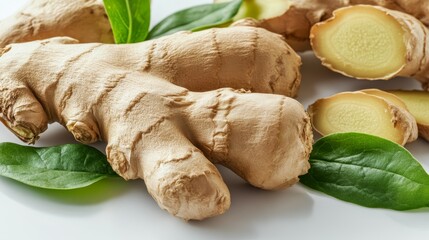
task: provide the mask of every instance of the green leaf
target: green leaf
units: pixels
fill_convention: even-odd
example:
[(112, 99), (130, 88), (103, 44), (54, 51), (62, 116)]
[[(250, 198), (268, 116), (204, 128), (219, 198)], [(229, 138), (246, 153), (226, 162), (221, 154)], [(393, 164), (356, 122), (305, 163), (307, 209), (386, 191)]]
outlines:
[(150, 0), (104, 0), (104, 4), (110, 21), (114, 36), (115, 42), (118, 44), (143, 42), (146, 38), (149, 30), (150, 20)]
[(429, 176), (417, 160), (405, 149), (401, 146), (388, 140), (374, 136), (358, 133), (338, 133), (323, 138), (315, 143), (310, 158), (311, 167), (308, 173), (301, 177), (301, 182), (307, 186), (342, 200), (368, 207), (401, 210), (415, 209), (429, 206)]
[(237, 13), (243, 1), (244, 0), (235, 0), (227, 3), (209, 4), (201, 5), (182, 10), (167, 17), (159, 23), (149, 32), (148, 39), (152, 39), (171, 34), (180, 31), (186, 30), (197, 31), (220, 25), (229, 22)]
[(71, 144), (52, 147), (38, 148), (27, 146), (23, 146), (11, 143), (0, 143), (0, 175), (4, 176), (35, 187), (60, 190), (73, 189), (85, 187), (109, 176), (117, 176), (108, 163), (105, 156), (98, 150), (89, 146), (78, 144)]

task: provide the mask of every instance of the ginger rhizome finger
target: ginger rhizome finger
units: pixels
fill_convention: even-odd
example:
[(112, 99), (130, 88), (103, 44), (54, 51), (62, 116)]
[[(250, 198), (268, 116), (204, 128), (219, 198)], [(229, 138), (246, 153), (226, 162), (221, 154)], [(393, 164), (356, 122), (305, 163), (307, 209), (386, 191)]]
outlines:
[[(119, 67), (126, 66), (130, 71), (147, 72), (193, 91), (206, 91), (226, 87), (238, 89), (243, 89), (254, 92), (280, 94), (292, 97), (298, 93), (301, 80), (300, 68), (301, 64), (301, 59), (285, 41), (281, 36), (259, 28), (243, 27), (233, 27), (235, 28), (215, 29), (195, 33), (181, 32), (174, 35), (152, 41), (148, 41), (130, 46), (106, 46), (101, 44), (93, 49), (89, 47), (83, 47), (78, 51), (70, 53), (78, 60), (84, 60), (88, 58), (80, 58), (90, 53), (101, 57), (112, 58), (107, 60), (112, 66)], [(115, 57), (105, 56), (107, 51), (112, 51)], [(92, 64), (89, 60), (86, 64)], [(59, 64), (53, 63), (54, 67)], [(51, 51), (58, 51), (56, 48)]]
[(370, 134), (382, 137), (403, 145), (409, 142), (416, 140), (417, 136), (417, 127), (416, 122), (409, 112), (380, 97), (360, 92), (345, 92), (334, 95), (330, 97), (317, 100), (316, 102), (309, 106), (308, 110), (314, 129), (322, 135), (328, 135), (332, 133), (345, 132), (358, 132)]
[[(187, 32), (180, 32), (173, 36), (155, 41), (148, 41), (140, 44), (138, 48), (134, 47), (130, 57), (123, 56), (131, 63), (136, 62), (132, 69), (145, 69), (158, 76), (169, 80), (175, 84), (193, 91), (204, 91), (217, 89), (223, 87), (248, 90), (253, 92), (281, 94), (292, 97), (298, 93), (301, 80), (300, 68), (301, 64), (301, 59), (285, 41), (281, 36), (262, 29), (247, 27), (237, 27), (222, 29), (212, 29), (202, 32), (191, 33)], [(195, 56), (204, 54), (204, 58)], [(200, 75), (193, 73), (200, 72)]]
[[(161, 208), (183, 219), (200, 219), (221, 214), (229, 208), (230, 198), (228, 190), (213, 163), (218, 163), (228, 167), (254, 186), (265, 189), (278, 189), (287, 187), (298, 181), (298, 176), (305, 174), (309, 166), (308, 159), (312, 144), (312, 133), (309, 118), (301, 104), (295, 100), (282, 95), (249, 93), (242, 90), (223, 89), (207, 92), (194, 92), (176, 85), (186, 86), (194, 90), (213, 88), (227, 84), (237, 84), (261, 91), (289, 94), (296, 86), (296, 82), (284, 82), (289, 66), (289, 61), (299, 63), (299, 57), (292, 54), (283, 54), (288, 47), (281, 37), (262, 29), (237, 27), (228, 29), (216, 29), (195, 33), (180, 33), (152, 41), (130, 45), (78, 44), (76, 40), (68, 38), (57, 38), (27, 43), (13, 44), (4, 49), (0, 61), (0, 107), (3, 121), (18, 135), (22, 135), (15, 127), (26, 129), (31, 135), (24, 134), (23, 141), (32, 142), (46, 129), (47, 122), (58, 122), (64, 126), (81, 142), (90, 143), (100, 139), (108, 143), (106, 151), (109, 162), (118, 174), (127, 179), (143, 178), (149, 191)], [(299, 76), (299, 72), (292, 72), (292, 80)]]
[(113, 35), (107, 15), (106, 15), (102, 0), (63, 0), (59, 1), (45, 0), (31, 0), (28, 4), (17, 13), (1, 21), (0, 22), (0, 48), (12, 43), (26, 42), (60, 36), (66, 36), (78, 39), (81, 43), (91, 42), (114, 43)]
[(312, 27), (310, 39), (316, 56), (321, 59), (322, 64), (335, 71), (347, 76), (363, 79), (375, 80), (380, 79), (387, 80), (397, 76), (412, 77), (420, 81), (425, 89), (428, 89), (429, 73), (429, 31), (418, 19), (404, 13), (383, 8), (366, 5), (359, 5), (336, 10), (333, 17)]
[(387, 91), (393, 94), (402, 100), (405, 104), (410, 113), (414, 116), (417, 122), (419, 131), (419, 135), (426, 140), (429, 141), (429, 92), (413, 90), (415, 91), (397, 90), (395, 91)]

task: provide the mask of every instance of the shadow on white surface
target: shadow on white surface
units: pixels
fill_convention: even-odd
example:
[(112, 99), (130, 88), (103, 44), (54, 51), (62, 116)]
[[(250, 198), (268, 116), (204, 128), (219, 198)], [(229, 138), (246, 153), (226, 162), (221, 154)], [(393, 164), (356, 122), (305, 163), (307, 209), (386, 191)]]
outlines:
[(388, 211), (386, 214), (387, 217), (398, 223), (411, 229), (422, 230), (427, 230), (428, 228), (428, 221), (427, 223), (429, 209), (427, 208), (421, 208), (423, 209), (419, 209), (401, 212), (395, 211)]
[(42, 189), (28, 186), (14, 180), (2, 177), (0, 180), (0, 188), (3, 195), (6, 196), (15, 202), (35, 210), (56, 215), (74, 215), (75, 213), (81, 215), (83, 211), (74, 211), (78, 208), (81, 208), (97, 210), (97, 205), (99, 205), (103, 202), (111, 200), (127, 193), (131, 188), (130, 184), (119, 178), (116, 179), (112, 178), (103, 180), (88, 187), (74, 190), (54, 190)]
[(297, 186), (285, 190), (275, 191), (267, 191), (255, 188), (246, 183), (231, 171), (220, 166), (220, 170), (230, 190), (232, 203), (228, 212), (221, 216), (205, 220), (200, 222), (192, 221), (189, 223), (194, 227), (196, 231), (203, 231), (207, 233), (213, 233), (220, 231), (229, 236), (251, 237), (255, 235), (254, 227), (265, 222), (282, 222), (286, 224), (290, 221), (304, 221), (312, 216), (313, 200), (309, 194), (302, 188)]
[(413, 155), (417, 160), (425, 166), (428, 171), (429, 171), (429, 159), (428, 155), (429, 147), (429, 142), (426, 141), (420, 138), (417, 141), (410, 143), (407, 144), (406, 147)]
[[(77, 142), (74, 138), (72, 134), (66, 130), (66, 128), (57, 123), (54, 123), (49, 125), (49, 130), (40, 135), (40, 139), (37, 141), (36, 146), (53, 146), (67, 144), (76, 144)], [(102, 142), (98, 142), (90, 145), (96, 148), (102, 152), (105, 152), (106, 144)]]
[(48, 127), (49, 130), (41, 134), (39, 140), (38, 138), (37, 144), (41, 146), (50, 146), (67, 144), (72, 143), (76, 143), (76, 141), (71, 133), (67, 131), (64, 127), (57, 123), (53, 123), (55, 124), (50, 124)]

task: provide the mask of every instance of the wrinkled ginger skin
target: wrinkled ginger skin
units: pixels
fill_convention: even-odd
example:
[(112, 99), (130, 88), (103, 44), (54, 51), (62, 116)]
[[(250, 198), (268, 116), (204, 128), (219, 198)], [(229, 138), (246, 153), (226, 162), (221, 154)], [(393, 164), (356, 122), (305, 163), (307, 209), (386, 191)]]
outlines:
[[(429, 30), (417, 19), (407, 14), (397, 11), (391, 10), (381, 7), (366, 5), (359, 5), (342, 8), (337, 10), (333, 13), (333, 17), (323, 22), (315, 24), (312, 28), (310, 38), (315, 54), (322, 62), (322, 64), (334, 71), (338, 72), (346, 76), (369, 80), (387, 80), (397, 76), (408, 77), (413, 77), (421, 82), (425, 90), (429, 89), (429, 39)], [(323, 29), (333, 23), (342, 16), (347, 16), (350, 14), (357, 14), (358, 11), (364, 11), (365, 9), (378, 12), (382, 16), (389, 16), (390, 21), (395, 21), (400, 29), (403, 33), (403, 42), (405, 50), (402, 57), (403, 61), (402, 67), (395, 71), (389, 72), (382, 76), (374, 77), (365, 76), (366, 71), (363, 71), (361, 76), (348, 73), (342, 69), (334, 67), (331, 63), (330, 57), (322, 53), (319, 42), (329, 40), (322, 36)], [(339, 53), (332, 53), (333, 56), (337, 56)], [(350, 49), (356, 46), (349, 45)], [(377, 17), (374, 13), (372, 16)], [(345, 22), (340, 25), (344, 26)]]
[[(172, 36), (142, 43), (139, 48), (131, 53), (124, 51), (124, 58), (131, 54), (133, 55), (129, 62), (138, 63), (130, 69), (145, 69), (158, 76), (178, 85), (193, 91), (206, 91), (226, 87), (249, 90), (253, 92), (282, 94), (294, 98), (297, 94), (301, 81), (300, 67), (301, 59), (285, 41), (281, 36), (262, 29), (249, 27), (235, 27), (220, 29), (210, 29), (206, 31), (193, 33), (187, 32), (180, 32)], [(142, 62), (142, 55), (151, 56)], [(196, 54), (204, 54), (204, 57), (196, 57)], [(195, 72), (201, 72), (201, 75), (193, 74)]]
[[(427, 26), (429, 26), (429, 1), (425, 0), (285, 0), (285, 4), (290, 6), (287, 11), (281, 15), (259, 20), (256, 25), (264, 28), (268, 30), (282, 35), (286, 38), (288, 43), (292, 46), (295, 51), (302, 51), (311, 50), (309, 39), (310, 31), (311, 27), (315, 24), (331, 17), (334, 10), (353, 5), (365, 4), (383, 7), (403, 12), (412, 15), (421, 21)], [(224, 0), (215, 0), (215, 2), (226, 1)], [(269, 0), (267, 0), (267, 6), (269, 6)], [(242, 22), (244, 26), (247, 22)], [(246, 0), (250, 1), (254, 0)]]
[[(262, 93), (273, 93), (293, 97), (297, 95), (301, 81), (301, 76), (300, 72), (301, 60), (300, 56), (294, 52), (281, 36), (263, 29), (247, 27), (237, 27), (221, 29), (210, 29), (206, 31), (193, 33), (187, 32), (180, 32), (167, 37), (132, 45), (132, 51), (129, 45), (118, 45), (109, 47), (115, 50), (117, 57), (109, 64), (120, 67), (126, 65), (130, 71), (144, 72), (149, 70), (152, 74), (193, 91), (208, 91), (224, 87), (228, 87)], [(95, 48), (81, 54), (85, 55), (91, 52), (97, 53), (102, 52)], [(198, 71), (202, 74), (193, 74)], [(106, 48), (102, 44), (100, 48)], [(122, 61), (116, 61), (119, 57)], [(197, 55), (204, 55), (198, 58)], [(75, 57), (79, 59), (80, 55)]]
[(113, 35), (108, 18), (101, 0), (63, 0), (59, 1), (47, 0), (31, 0), (28, 4), (17, 13), (1, 21), (0, 22), (0, 47), (4, 47), (9, 44), (14, 43), (25, 42), (59, 36), (68, 36), (77, 39), (82, 43), (91, 42), (114, 43)]
[[(89, 143), (100, 139), (107, 142), (107, 157), (114, 170), (125, 179), (143, 178), (148, 191), (163, 209), (183, 219), (201, 219), (222, 214), (230, 207), (230, 194), (213, 163), (219, 163), (231, 169), (254, 186), (265, 189), (278, 189), (287, 187), (298, 181), (298, 176), (306, 173), (309, 167), (308, 159), (312, 144), (312, 133), (309, 119), (301, 104), (295, 100), (281, 95), (251, 93), (226, 89), (200, 93), (191, 91), (173, 84), (182, 84), (185, 79), (222, 82), (222, 69), (215, 75), (219, 79), (211, 79), (205, 66), (190, 66), (213, 56), (208, 51), (216, 52), (216, 47), (199, 49), (200, 36), (213, 36), (237, 56), (247, 57), (245, 47), (223, 43), (221, 35), (232, 35), (247, 32), (254, 37), (256, 32), (263, 34), (273, 34), (261, 29), (236, 28), (221, 30), (209, 30), (197, 33), (180, 33), (148, 42), (131, 45), (77, 44), (76, 40), (68, 38), (57, 38), (41, 41), (9, 45), (0, 58), (0, 109), (3, 114), (3, 122), (18, 135), (17, 126), (32, 134), (20, 137), (28, 142), (34, 141), (46, 128), (46, 123), (56, 121), (69, 129), (78, 141)], [(179, 48), (184, 45), (193, 53), (194, 62), (188, 66)], [(247, 71), (242, 70), (230, 76), (233, 78)], [(260, 36), (259, 40), (280, 38)], [(225, 66), (232, 64), (223, 59)], [(247, 40), (237, 36), (243, 43)]]

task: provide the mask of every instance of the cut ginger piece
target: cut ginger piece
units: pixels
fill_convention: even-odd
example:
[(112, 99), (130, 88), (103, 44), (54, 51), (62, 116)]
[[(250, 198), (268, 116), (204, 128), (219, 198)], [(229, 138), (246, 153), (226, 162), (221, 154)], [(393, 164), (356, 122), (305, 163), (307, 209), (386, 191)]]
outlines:
[(340, 132), (358, 132), (370, 134), (385, 138), (402, 145), (404, 145), (408, 142), (414, 141), (417, 137), (417, 127), (415, 119), (405, 110), (396, 106), (383, 98), (361, 92), (343, 92), (324, 99), (319, 99), (308, 108), (308, 112), (311, 118), (314, 129), (322, 135), (327, 135)]
[(333, 17), (312, 27), (310, 37), (311, 43), (316, 56), (321, 59), (322, 64), (335, 71), (347, 76), (362, 79), (374, 80), (378, 79), (387, 80), (397, 76), (413, 77), (422, 82), (427, 89), (429, 78), (429, 48), (426, 43), (429, 38), (428, 29), (418, 20), (410, 15), (381, 7), (365, 5), (357, 5), (334, 10)]
[(408, 111), (407, 105), (398, 97), (392, 93), (387, 92), (382, 90), (376, 89), (363, 89), (365, 90), (360, 90), (360, 92), (376, 96), (381, 97), (390, 102), (398, 107), (400, 107)]
[(420, 136), (429, 142), (429, 92), (419, 91), (416, 90), (412, 91), (397, 90), (399, 91), (388, 91), (393, 94), (402, 100), (405, 104), (410, 112), (415, 118), (417, 122), (418, 127)]
[(359, 6), (345, 8), (335, 11), (335, 18), (332, 19), (313, 27), (311, 36), (313, 48), (315, 52), (324, 62), (328, 66), (347, 75), (359, 78), (376, 79), (389, 77), (397, 73), (403, 68), (406, 63), (406, 44), (403, 39), (405, 33), (400, 24), (391, 16), (373, 7)]

